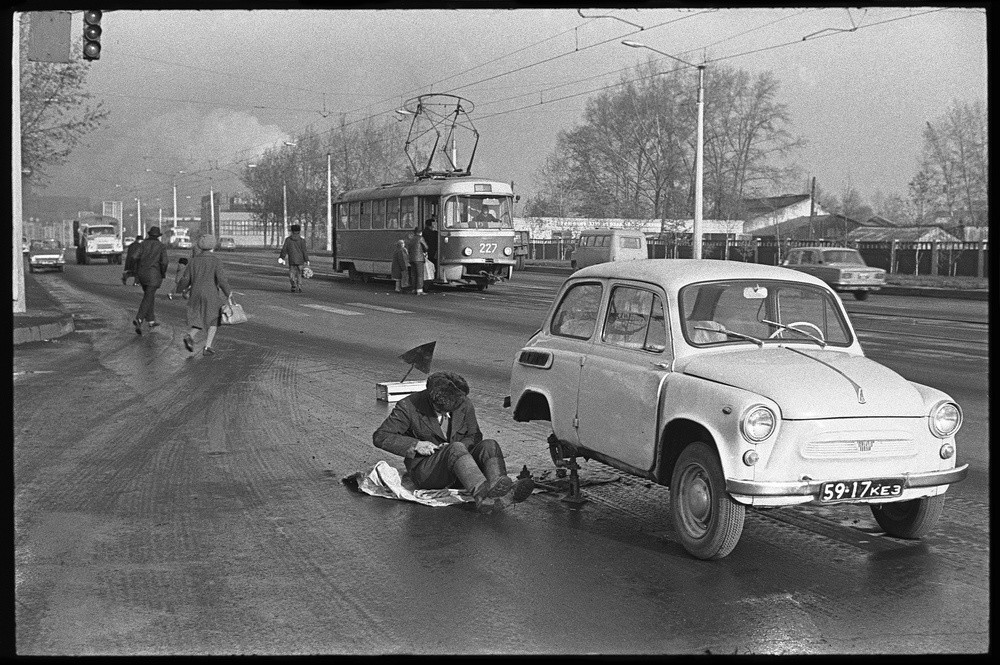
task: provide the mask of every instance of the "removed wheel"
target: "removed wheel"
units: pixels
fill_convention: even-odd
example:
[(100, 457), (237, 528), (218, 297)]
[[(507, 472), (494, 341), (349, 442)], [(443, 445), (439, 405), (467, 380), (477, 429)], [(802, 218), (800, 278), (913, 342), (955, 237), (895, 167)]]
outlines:
[(888, 535), (906, 539), (918, 539), (925, 535), (933, 529), (941, 515), (945, 498), (944, 493), (936, 496), (920, 498), (907, 501), (877, 504), (871, 504), (870, 509), (875, 519)]
[(690, 554), (701, 559), (719, 559), (728, 555), (735, 547), (741, 537), (745, 516), (745, 507), (731, 499), (725, 490), (725, 480), (718, 456), (713, 448), (702, 442), (693, 442), (682, 451), (673, 471), (670, 488), (671, 512), (681, 543)]

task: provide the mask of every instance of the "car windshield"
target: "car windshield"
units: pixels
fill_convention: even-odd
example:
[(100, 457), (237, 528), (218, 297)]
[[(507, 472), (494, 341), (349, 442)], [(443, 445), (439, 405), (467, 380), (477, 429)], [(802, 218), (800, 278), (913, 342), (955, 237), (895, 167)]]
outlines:
[(848, 249), (838, 249), (836, 250), (825, 250), (823, 253), (823, 259), (825, 263), (840, 263), (860, 265), (866, 265), (858, 250)]
[(31, 250), (56, 250), (61, 249), (60, 243), (55, 240), (36, 240), (31, 242)]
[(88, 236), (109, 235), (116, 235), (115, 227), (111, 226), (92, 226), (87, 228), (86, 233)]
[(839, 308), (834, 295), (818, 286), (775, 280), (731, 280), (693, 284), (679, 290), (679, 302), (683, 334), (688, 343), (698, 347), (721, 344), (770, 343), (802, 342), (846, 347), (852, 340), (850, 329)]
[(444, 227), (449, 228), (466, 229), (470, 228), (477, 229), (513, 229), (513, 217), (511, 211), (511, 199), (507, 196), (455, 196), (447, 199), (445, 206)]

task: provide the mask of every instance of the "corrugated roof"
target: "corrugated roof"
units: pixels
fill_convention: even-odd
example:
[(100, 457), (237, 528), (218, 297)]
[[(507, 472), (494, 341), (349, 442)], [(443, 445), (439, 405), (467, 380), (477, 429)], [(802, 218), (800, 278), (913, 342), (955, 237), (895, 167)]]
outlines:
[(772, 197), (754, 198), (743, 199), (748, 214), (763, 213), (770, 213), (806, 200), (810, 198), (810, 194), (790, 194)]
[(849, 240), (864, 241), (888, 241), (892, 240), (911, 241), (927, 241), (931, 240), (952, 241), (961, 240), (938, 226), (924, 226), (922, 227), (894, 227), (890, 228), (880, 227), (861, 227), (851, 231), (848, 235)]

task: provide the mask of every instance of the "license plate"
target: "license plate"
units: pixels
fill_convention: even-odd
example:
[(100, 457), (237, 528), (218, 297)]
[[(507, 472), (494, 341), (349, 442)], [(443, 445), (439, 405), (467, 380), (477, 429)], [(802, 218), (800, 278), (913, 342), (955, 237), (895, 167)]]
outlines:
[(904, 483), (903, 479), (876, 479), (872, 480), (859, 480), (828, 482), (821, 484), (820, 500), (824, 502), (830, 502), (876, 498), (898, 497), (902, 494)]

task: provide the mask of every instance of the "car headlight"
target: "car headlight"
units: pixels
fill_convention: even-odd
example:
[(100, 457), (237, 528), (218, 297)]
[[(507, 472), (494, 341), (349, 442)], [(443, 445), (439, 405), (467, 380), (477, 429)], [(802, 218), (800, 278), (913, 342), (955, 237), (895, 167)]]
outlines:
[(963, 419), (961, 408), (956, 403), (950, 402), (940, 402), (933, 407), (930, 412), (928, 421), (929, 427), (933, 435), (939, 438), (945, 438), (954, 434), (960, 429)]
[(842, 272), (841, 275), (841, 279), (846, 280), (852, 279), (854, 278), (854, 274), (850, 272)]
[(470, 247), (464, 247), (461, 253), (465, 256), (471, 256), (473, 252), (472, 248)]
[(504, 247), (503, 252), (504, 256), (511, 256), (513, 252), (512, 248), (510, 247)]
[(745, 438), (752, 442), (759, 442), (768, 438), (774, 431), (776, 424), (776, 419), (775, 415), (771, 409), (762, 405), (758, 405), (747, 410), (740, 422), (740, 426), (741, 432)]

